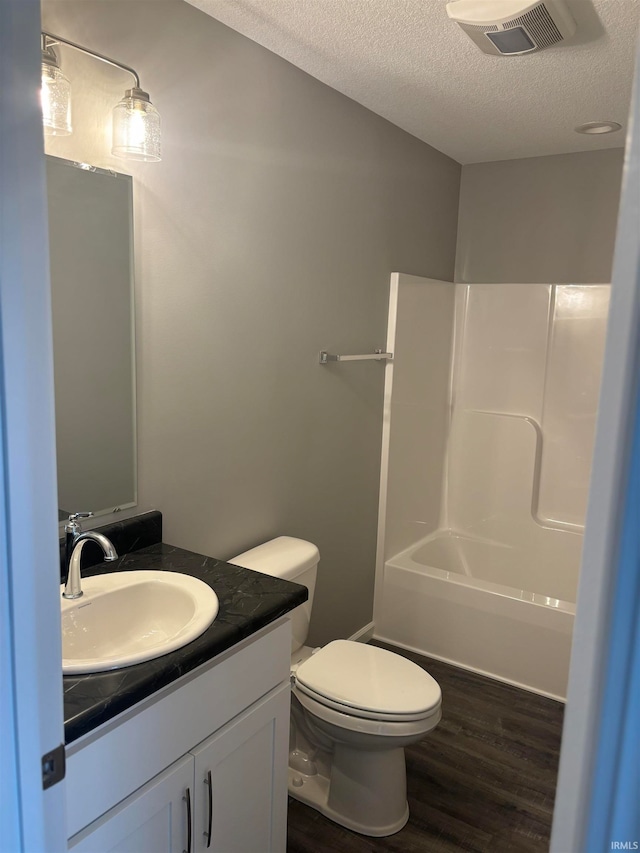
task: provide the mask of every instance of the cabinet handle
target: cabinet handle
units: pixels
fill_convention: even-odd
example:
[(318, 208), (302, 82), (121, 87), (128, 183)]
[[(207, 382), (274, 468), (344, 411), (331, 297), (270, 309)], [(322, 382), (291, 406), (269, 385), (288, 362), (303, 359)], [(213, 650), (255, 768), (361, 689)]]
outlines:
[(204, 780), (204, 784), (208, 786), (208, 827), (207, 831), (203, 833), (207, 839), (206, 847), (209, 848), (211, 844), (212, 828), (212, 777), (211, 770), (208, 770), (207, 776)]
[(185, 795), (183, 798), (187, 805), (187, 849), (182, 851), (184, 853), (192, 853), (192, 825), (191, 802), (190, 788), (187, 787)]

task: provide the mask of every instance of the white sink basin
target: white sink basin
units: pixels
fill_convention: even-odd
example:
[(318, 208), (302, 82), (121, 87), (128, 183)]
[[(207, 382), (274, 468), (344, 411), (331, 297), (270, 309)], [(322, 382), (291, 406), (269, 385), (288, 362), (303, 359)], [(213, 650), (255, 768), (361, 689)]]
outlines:
[(111, 670), (159, 657), (189, 643), (205, 631), (214, 620), (218, 612), (218, 598), (209, 586), (196, 578), (175, 572), (145, 570), (125, 572), (115, 572), (82, 579), (83, 596), (75, 601), (61, 598), (63, 674), (76, 674)]

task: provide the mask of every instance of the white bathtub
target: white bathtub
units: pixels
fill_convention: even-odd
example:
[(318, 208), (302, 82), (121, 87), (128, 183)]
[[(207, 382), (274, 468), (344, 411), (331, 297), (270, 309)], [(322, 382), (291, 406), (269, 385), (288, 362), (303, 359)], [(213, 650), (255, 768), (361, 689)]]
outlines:
[[(522, 569), (521, 555), (504, 545), (459, 535), (442, 529), (385, 562), (381, 601), (376, 608), (376, 637), (387, 642), (470, 669), (556, 699), (565, 699), (575, 608), (575, 603), (513, 586), (531, 573)], [(579, 560), (581, 537), (565, 537), (561, 540), (567, 561)]]

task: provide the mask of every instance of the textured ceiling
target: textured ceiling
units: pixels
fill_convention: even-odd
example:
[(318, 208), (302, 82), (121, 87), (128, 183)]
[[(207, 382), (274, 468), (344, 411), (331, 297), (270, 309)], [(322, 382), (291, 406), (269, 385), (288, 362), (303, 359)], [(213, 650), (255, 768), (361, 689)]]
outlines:
[[(446, 14), (446, 0), (186, 0), (202, 10), (463, 164), (624, 146), (640, 8), (640, 0), (567, 0), (579, 28), (567, 44), (525, 57), (494, 57), (483, 54)], [(608, 136), (585, 136), (574, 133), (573, 127), (593, 120), (613, 120), (623, 124), (623, 131)]]

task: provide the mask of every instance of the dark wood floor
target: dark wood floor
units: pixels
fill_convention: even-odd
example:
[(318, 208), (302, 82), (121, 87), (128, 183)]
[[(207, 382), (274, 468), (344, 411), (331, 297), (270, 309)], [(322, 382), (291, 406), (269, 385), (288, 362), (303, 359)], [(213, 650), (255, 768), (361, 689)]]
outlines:
[(406, 750), (410, 819), (401, 832), (384, 839), (362, 837), (334, 824), (314, 810), (290, 798), (288, 853), (453, 853), (460, 850), (487, 853), (548, 851), (564, 708), (562, 704), (431, 659), (394, 649), (427, 669), (440, 684), (443, 695), (443, 716), (439, 726), (422, 741)]

